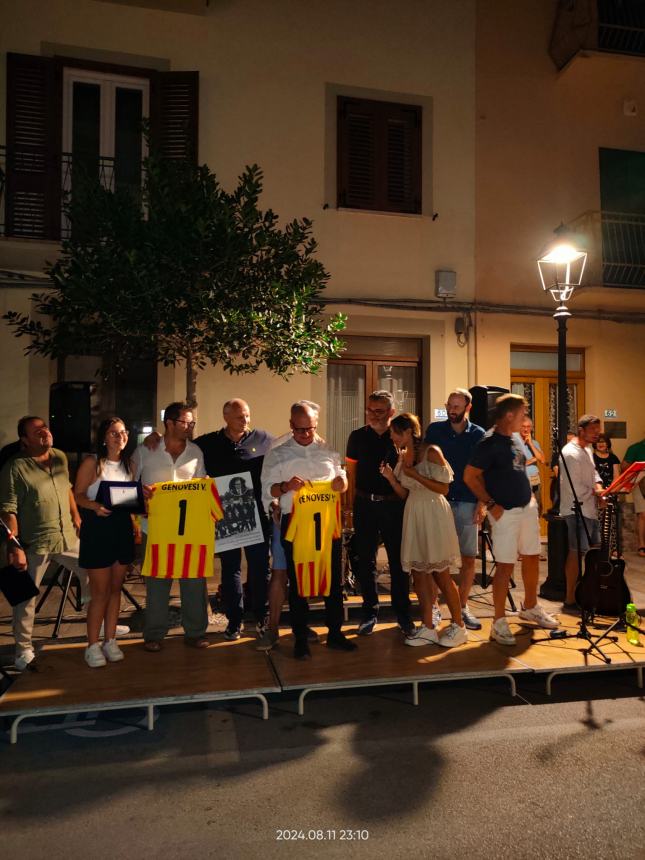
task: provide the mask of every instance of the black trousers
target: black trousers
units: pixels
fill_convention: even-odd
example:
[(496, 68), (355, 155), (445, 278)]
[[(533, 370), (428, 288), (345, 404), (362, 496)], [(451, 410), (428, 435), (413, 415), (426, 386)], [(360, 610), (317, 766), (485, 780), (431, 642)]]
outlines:
[[(288, 517), (282, 516), (281, 531), (282, 543), (286, 556), (289, 581), (289, 605), (292, 629), (296, 639), (305, 639), (307, 635), (307, 626), (309, 611), (308, 598), (299, 596), (292, 553), (293, 543), (283, 540), (288, 526)], [(333, 541), (331, 563), (332, 571), (331, 576), (330, 595), (324, 598), (326, 624), (330, 632), (340, 632), (343, 620), (342, 567), (341, 561), (342, 541), (338, 539)]]
[(358, 561), (358, 574), (363, 600), (363, 620), (378, 616), (379, 605), (376, 578), (376, 556), (380, 539), (385, 546), (391, 575), (391, 593), (392, 607), (400, 624), (410, 622), (409, 576), (401, 568), (401, 545), (404, 503), (397, 501), (372, 501), (366, 498), (356, 497), (354, 505), (354, 546)]

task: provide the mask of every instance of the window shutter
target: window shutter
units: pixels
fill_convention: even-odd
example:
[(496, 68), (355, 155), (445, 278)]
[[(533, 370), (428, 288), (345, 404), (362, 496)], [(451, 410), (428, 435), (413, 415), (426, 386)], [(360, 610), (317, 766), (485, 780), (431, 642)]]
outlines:
[(341, 207), (394, 212), (421, 213), (421, 107), (339, 96), (338, 101), (338, 152), (337, 156), (338, 196), (337, 206)]
[(187, 160), (196, 164), (198, 156), (198, 90), (199, 76), (196, 72), (168, 72), (158, 73), (152, 81), (151, 116), (151, 129), (153, 142), (163, 158)]
[(400, 109), (387, 117), (386, 124), (387, 167), (386, 172), (386, 199), (388, 209), (401, 212), (416, 213), (421, 212), (420, 190), (420, 111), (417, 107), (410, 109)]
[(370, 209), (377, 208), (376, 188), (377, 168), (377, 119), (373, 106), (365, 100), (356, 100), (338, 97), (338, 206), (351, 208)]
[(7, 58), (7, 113), (6, 235), (27, 238), (56, 239), (60, 237), (61, 180), (61, 138), (62, 88), (60, 68), (53, 58), (8, 53)]

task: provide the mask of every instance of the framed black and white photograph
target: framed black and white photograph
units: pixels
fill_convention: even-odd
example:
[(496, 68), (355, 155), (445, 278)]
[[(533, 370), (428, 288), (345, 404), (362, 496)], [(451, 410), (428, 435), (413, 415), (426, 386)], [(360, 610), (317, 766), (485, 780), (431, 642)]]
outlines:
[(217, 477), (215, 480), (220, 497), (224, 516), (216, 525), (216, 540), (215, 549), (217, 553), (236, 548), (263, 542), (264, 538), (250, 471), (237, 474)]

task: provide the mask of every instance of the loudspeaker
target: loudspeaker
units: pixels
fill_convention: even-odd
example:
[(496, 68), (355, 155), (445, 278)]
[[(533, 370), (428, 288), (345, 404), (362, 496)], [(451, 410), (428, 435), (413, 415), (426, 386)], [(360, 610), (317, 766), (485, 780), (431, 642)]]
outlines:
[(92, 451), (91, 428), (91, 396), (95, 384), (88, 382), (61, 382), (52, 384), (50, 388), (49, 420), (54, 446), (66, 452), (77, 453)]
[(487, 430), (494, 424), (493, 412), (497, 398), (504, 394), (510, 393), (508, 389), (496, 386), (481, 386), (477, 385), (469, 388), (472, 398), (472, 406), (469, 417), (471, 422)]

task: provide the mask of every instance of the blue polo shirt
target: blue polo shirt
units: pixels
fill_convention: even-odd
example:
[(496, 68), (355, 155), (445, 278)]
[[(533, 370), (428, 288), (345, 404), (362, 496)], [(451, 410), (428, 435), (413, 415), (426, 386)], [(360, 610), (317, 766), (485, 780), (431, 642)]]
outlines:
[(475, 496), (465, 484), (463, 480), (464, 469), (469, 463), (474, 449), (477, 444), (485, 435), (484, 429), (477, 425), (467, 420), (465, 428), (462, 433), (455, 433), (449, 420), (430, 423), (426, 431), (425, 442), (439, 446), (454, 472), (454, 479), (450, 485), (447, 497), (449, 501), (468, 502), (473, 503), (477, 501)]

